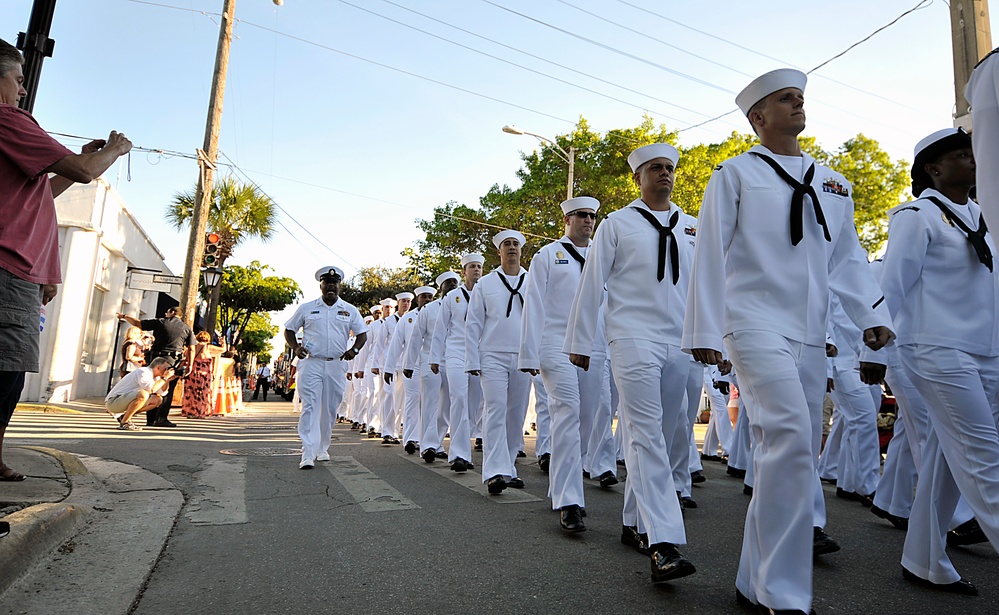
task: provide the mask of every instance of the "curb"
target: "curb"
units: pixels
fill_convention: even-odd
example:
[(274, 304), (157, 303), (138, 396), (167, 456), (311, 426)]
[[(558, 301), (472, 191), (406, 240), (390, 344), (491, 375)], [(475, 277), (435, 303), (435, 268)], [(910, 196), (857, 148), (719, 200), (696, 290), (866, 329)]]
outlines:
[[(71, 504), (64, 502), (38, 504), (13, 513), (4, 518), (11, 523), (11, 533), (0, 541), (0, 595), (4, 592), (34, 566), (39, 561), (47, 557), (80, 527), (86, 520), (88, 511), (77, 504)], [(94, 480), (85, 466), (72, 454), (45, 447), (21, 447), (52, 456), (59, 461), (72, 485), (70, 496), (76, 489), (78, 479), (90, 484)]]
[(54, 414), (86, 414), (85, 411), (44, 404), (19, 403), (16, 407), (14, 411)]

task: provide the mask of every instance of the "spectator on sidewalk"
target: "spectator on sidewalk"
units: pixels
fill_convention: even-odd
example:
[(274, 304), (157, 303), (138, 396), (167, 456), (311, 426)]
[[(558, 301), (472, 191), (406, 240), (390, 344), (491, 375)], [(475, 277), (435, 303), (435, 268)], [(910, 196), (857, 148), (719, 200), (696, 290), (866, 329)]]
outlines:
[(142, 340), (142, 331), (139, 327), (130, 326), (126, 334), (126, 338), (121, 347), (121, 363), (119, 369), (119, 374), (120, 378), (124, 378), (127, 374), (132, 372), (146, 364), (144, 344)]
[[(179, 308), (171, 307), (166, 310), (164, 318), (140, 320), (121, 313), (117, 313), (117, 318), (146, 331), (152, 331), (154, 338), (150, 353), (153, 358), (164, 357), (171, 361), (171, 366), (183, 376), (185, 371), (193, 364), (194, 334), (191, 328), (179, 318)], [(154, 412), (147, 412), (146, 420), (147, 426), (166, 427), (176, 427), (168, 418), (177, 381), (173, 380), (161, 406)]]
[(252, 398), (253, 402), (257, 400), (262, 388), (263, 392), (263, 399), (266, 403), (270, 384), (271, 371), (269, 364), (265, 364), (258, 368), (256, 375), (257, 376), (255, 388)]
[(172, 385), (178, 377), (174, 372), (170, 361), (164, 357), (156, 357), (148, 367), (142, 367), (127, 375), (112, 388), (105, 399), (105, 410), (119, 422), (119, 429), (138, 431), (142, 428), (131, 423), (133, 415), (158, 408), (163, 399), (163, 392), (168, 389), (172, 390)]
[(46, 133), (29, 113), (16, 107), (19, 101), (27, 93), (23, 86), (23, 57), (17, 48), (0, 39), (0, 219), (4, 220), (0, 228), (0, 310), (4, 323), (0, 330), (0, 481), (22, 481), (24, 475), (5, 465), (2, 458), (3, 437), (22, 392), (26, 372), (37, 372), (39, 368), (39, 340), (41, 308), (55, 297), (61, 279), (58, 230), (54, 199), (76, 182), (88, 183), (98, 177), (120, 157), (131, 149), (131, 142), (121, 134), (112, 131), (107, 140), (95, 140), (83, 146), (81, 154), (74, 154)]

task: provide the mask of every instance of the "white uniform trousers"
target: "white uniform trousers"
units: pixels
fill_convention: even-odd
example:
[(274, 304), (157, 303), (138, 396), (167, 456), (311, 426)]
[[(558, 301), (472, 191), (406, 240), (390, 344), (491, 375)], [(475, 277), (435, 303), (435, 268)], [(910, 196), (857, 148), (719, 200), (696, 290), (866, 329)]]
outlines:
[[(540, 375), (532, 377), (534, 403), (533, 408), (537, 430), (535, 446), (535, 454), (539, 458), (544, 454), (551, 454), (551, 432), (550, 397), (542, 379)], [(523, 438), (521, 438), (522, 444), (520, 450), (524, 450), (523, 445)], [(529, 431), (524, 428), (524, 432)]]
[[(893, 434), (888, 446), (882, 475), (879, 481), (873, 502), (877, 507), (899, 517), (908, 518), (910, 512), (916, 485), (917, 472), (912, 459), (912, 453), (908, 438), (905, 432), (905, 423), (898, 415), (894, 424)], [(897, 406), (897, 412), (902, 413), (901, 407)]]
[(721, 455), (729, 455), (733, 431), (732, 423), (729, 419), (725, 397), (718, 389), (714, 388), (710, 370), (705, 369), (703, 389), (709, 398), (710, 406), (710, 417), (701, 451), (707, 455), (718, 455), (720, 450)]
[(353, 397), (354, 382), (352, 377), (350, 380), (345, 378), (345, 386), (340, 403), (337, 409), (337, 418), (343, 417), (347, 417), (350, 412), (351, 404)]
[(484, 403), (483, 414), (483, 456), (482, 479), (484, 483), (494, 476), (518, 477), (515, 462), (520, 445), (530, 392), (531, 376), (517, 368), (518, 354), (511, 352), (498, 352), (480, 351), (480, 378)]
[(446, 372), (448, 364), (444, 363), (440, 365), (438, 374), (434, 374), (429, 365), (421, 362), (420, 389), (421, 402), (420, 407), (422, 434), (420, 439), (421, 451), (429, 449), (438, 450), (440, 447), (446, 432), (446, 421), (442, 414), (442, 408), (444, 404), (449, 404), (449, 398), (446, 386), (447, 378)]
[(736, 586), (749, 599), (774, 609), (795, 609), (809, 612), (812, 600), (813, 531), (817, 494), (822, 493), (815, 464), (821, 439), (822, 405), (826, 380), (824, 348), (791, 341), (778, 334), (762, 331), (738, 331), (725, 336), (723, 344), (737, 372), (740, 393), (757, 445), (752, 458), (755, 468), (754, 493), (747, 512), (742, 550)]
[[(471, 430), (471, 437), (474, 439), (482, 438), (483, 430), (483, 423), (484, 401), (482, 394), (481, 381), (481, 376), (472, 376), (469, 381), (468, 398), (468, 413)], [(475, 403), (475, 396), (476, 392), (478, 396), (478, 403)]]
[(834, 401), (834, 406), (832, 418), (832, 424), (826, 438), (825, 445), (822, 449), (818, 464), (819, 475), (823, 479), (836, 481), (839, 477), (839, 460), (840, 462), (844, 422), (841, 416), (840, 404)]
[(603, 354), (590, 356), (590, 369), (582, 374), (580, 381), (580, 429), (581, 439), (584, 444), (582, 454), (583, 469), (596, 478), (608, 471), (617, 474), (617, 452), (615, 438), (612, 427), (612, 407), (610, 384), (610, 360)]
[(363, 409), (368, 395), (368, 383), (366, 377), (357, 379), (355, 374), (355, 383), (352, 422), (363, 423), (364, 415)]
[(448, 383), (450, 391), (450, 431), (451, 435), (448, 451), (448, 461), (452, 463), (459, 458), (465, 461), (471, 461), (472, 451), (472, 422), (470, 416), (470, 405), (478, 406), (481, 402), (481, 389), (479, 384), (480, 378), (464, 372), (464, 361), (455, 361), (453, 365), (448, 363)]
[(610, 343), (610, 356), (620, 397), (619, 420), (625, 423), (627, 432), (625, 455), (628, 473), (626, 484), (633, 492), (640, 522), (649, 536), (650, 544), (663, 543), (686, 544), (685, 529), (667, 450), (666, 438), (673, 438), (680, 423), (685, 423), (683, 401), (690, 360), (677, 346), (636, 339), (618, 339)]
[(346, 381), (342, 364), (338, 361), (327, 361), (312, 357), (298, 360), (298, 387), (302, 401), (302, 411), (299, 418), (298, 431), (303, 450), (302, 460), (314, 460), (320, 454), (328, 451), (330, 444), (332, 427), (334, 418), (333, 414), (343, 394), (343, 388)]
[(572, 505), (585, 506), (583, 491), (582, 470), (581, 415), (581, 390), (585, 371), (569, 362), (569, 357), (558, 348), (540, 348), (540, 375), (544, 381), (544, 386), (548, 394), (548, 407), (551, 419), (551, 457), (549, 469), (549, 493), (554, 511)]
[(703, 470), (700, 460), (693, 430), (697, 415), (700, 393), (703, 383), (703, 376), (704, 366), (694, 361), (690, 361), (683, 405), (685, 412), (685, 419), (680, 431), (677, 435), (677, 446), (687, 448), (679, 461), (675, 461), (674, 480), (683, 497), (691, 497), (691, 473)]
[(945, 535), (950, 526), (959, 499), (962, 495), (995, 549), (999, 547), (999, 358), (975, 355), (954, 349), (921, 345), (899, 346), (899, 357), (912, 382), (928, 405), (931, 429), (927, 435), (916, 493), (902, 555), (902, 565), (916, 575), (935, 583), (953, 583), (961, 577), (947, 556)]
[(835, 386), (831, 393), (842, 427), (838, 466), (837, 487), (849, 492), (870, 495), (876, 490), (881, 470), (880, 448), (877, 427), (877, 415), (880, 404), (881, 389), (877, 386), (878, 406), (874, 403), (872, 387), (861, 382), (858, 369), (834, 366), (833, 375)]
[(611, 403), (612, 421), (617, 420), (615, 431), (614, 429), (615, 453), (615, 461), (624, 461), (626, 446), (624, 432), (619, 414), (620, 398), (613, 371), (613, 365), (608, 356), (609, 374), (609, 384), (611, 399)]
[(371, 374), (372, 379), (371, 383), (372, 385), (369, 403), (366, 408), (366, 423), (369, 429), (374, 429), (375, 432), (381, 432), (381, 419), (380, 414), (381, 402), (383, 398), (383, 388), (384, 382), (381, 375)]
[(405, 397), (403, 416), (402, 420), (403, 426), (402, 443), (414, 442), (419, 444), (421, 436), (421, 419), (420, 412), (421, 394), (420, 389), (421, 375), (415, 370), (412, 378), (407, 378), (400, 373), (396, 376), (401, 378)]
[(738, 402), (738, 416), (734, 427), (729, 459), (727, 465), (733, 468), (742, 470), (746, 470), (751, 463), (751, 444), (749, 420), (746, 412), (745, 405), (740, 395)]
[(380, 402), (378, 406), (379, 422), (380, 429), (378, 431), (384, 436), (397, 436), (399, 420), (395, 415), (395, 380), (390, 384), (384, 382), (384, 372), (381, 372), (378, 377), (382, 384)]

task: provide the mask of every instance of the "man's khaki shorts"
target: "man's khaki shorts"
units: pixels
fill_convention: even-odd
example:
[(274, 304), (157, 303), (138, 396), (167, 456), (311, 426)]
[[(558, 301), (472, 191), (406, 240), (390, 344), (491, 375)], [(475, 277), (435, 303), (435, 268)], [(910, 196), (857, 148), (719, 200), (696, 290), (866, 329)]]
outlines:
[(129, 405), (141, 394), (145, 394), (145, 391), (135, 391), (135, 392), (122, 395), (117, 395), (113, 397), (106, 399), (105, 404), (107, 409), (113, 414), (120, 414), (124, 413)]

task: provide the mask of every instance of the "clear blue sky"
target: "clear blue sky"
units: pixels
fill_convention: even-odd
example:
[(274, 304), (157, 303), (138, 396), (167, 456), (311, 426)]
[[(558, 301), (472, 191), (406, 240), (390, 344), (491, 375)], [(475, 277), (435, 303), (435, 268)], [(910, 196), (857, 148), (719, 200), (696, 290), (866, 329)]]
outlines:
[[(239, 0), (220, 147), (254, 181), (326, 245), (319, 244), (283, 214), (284, 229), (267, 246), (251, 243), (241, 248), (230, 263), (244, 263), (255, 258), (298, 280), (309, 298), (319, 293), (311, 272), (327, 263), (343, 267), (349, 275), (360, 266), (405, 264), (399, 252), (422, 236), (414, 223), (451, 199), (474, 206), (493, 183), (516, 185), (521, 152), (536, 149), (535, 139), (500, 132), (508, 122), (549, 137), (567, 132), (581, 115), (598, 131), (637, 125), (645, 111), (671, 128), (683, 128), (735, 108), (734, 95), (756, 74), (785, 65), (811, 70), (917, 4), (918, 0), (646, 2), (635, 0), (287, 0), (279, 8), (270, 0)], [(118, 129), (142, 147), (191, 152), (202, 145), (217, 37), (222, 0), (156, 0), (174, 9), (126, 0), (59, 0), (52, 29), (56, 54), (45, 63), (34, 114), (47, 130), (96, 138)], [(949, 12), (943, 0), (934, 0), (812, 75), (806, 94), (810, 133), (829, 151), (859, 132), (880, 141), (893, 157), (911, 159), (912, 145), (931, 131), (951, 125), (954, 102)], [(130, 183), (122, 172), (118, 190), (175, 271), (182, 270), (187, 236), (165, 226), (163, 213), (174, 192), (192, 187), (198, 175), (195, 161), (133, 152)], [(734, 130), (749, 131), (742, 117), (736, 114), (680, 134), (683, 145), (720, 141)], [(27, 26), (32, 0), (3, 0), (0, 37), (11, 42)], [(61, 139), (75, 149), (82, 141)]]

